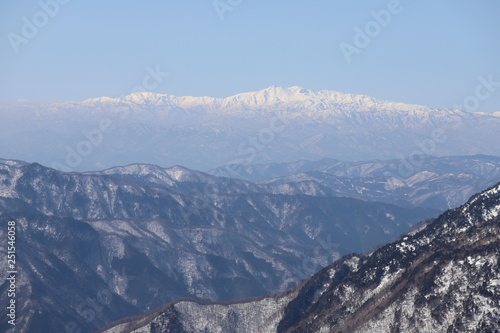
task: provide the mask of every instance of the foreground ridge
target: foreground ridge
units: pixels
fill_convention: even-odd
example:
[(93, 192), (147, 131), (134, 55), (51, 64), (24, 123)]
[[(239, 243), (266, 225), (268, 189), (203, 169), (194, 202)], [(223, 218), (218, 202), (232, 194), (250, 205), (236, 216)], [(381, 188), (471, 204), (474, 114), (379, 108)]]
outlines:
[(151, 312), (115, 323), (100, 331), (108, 333), (137, 332), (391, 332), (396, 331), (425, 332), (497, 332), (500, 328), (500, 274), (498, 250), (500, 246), (500, 184), (472, 197), (467, 203), (455, 209), (448, 210), (433, 222), (419, 230), (415, 230), (367, 255), (350, 255), (341, 259), (284, 293), (233, 302), (202, 302), (184, 299), (177, 300)]

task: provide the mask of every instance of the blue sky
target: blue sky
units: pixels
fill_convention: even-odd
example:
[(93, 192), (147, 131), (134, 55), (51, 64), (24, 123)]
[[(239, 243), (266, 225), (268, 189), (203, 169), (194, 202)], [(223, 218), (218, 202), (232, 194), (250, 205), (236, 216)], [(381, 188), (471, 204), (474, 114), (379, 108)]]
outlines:
[[(500, 2), (496, 0), (458, 1), (400, 0), (373, 1), (347, 0), (343, 1), (325, 0), (307, 1), (221, 0), (217, 3), (229, 10), (218, 16), (213, 0), (143, 1), (114, 0), (100, 1), (53, 0), (25, 1), (8, 0), (0, 4), (0, 103), (9, 105), (20, 101), (47, 102), (78, 100), (102, 96), (115, 97), (130, 93), (146, 74), (145, 68), (158, 66), (170, 75), (153, 91), (167, 94), (223, 97), (242, 92), (259, 90), (272, 85), (287, 86), (297, 85), (316, 90), (326, 89), (436, 107), (452, 107), (474, 93), (481, 76), (500, 83)], [(357, 53), (352, 53), (349, 64), (341, 49), (341, 42), (355, 47), (355, 27), (363, 31), (369, 26), (373, 29), (367, 46), (358, 43)], [(487, 98), (481, 98), (477, 110), (487, 112), (500, 111), (500, 85), (494, 87)], [(377, 29), (372, 11), (379, 12), (397, 4), (398, 11), (390, 15), (390, 22)], [(37, 18), (40, 28), (27, 39), (22, 30), (27, 19), (32, 25)], [(60, 4), (53, 17), (43, 12), (42, 4), (55, 3)]]

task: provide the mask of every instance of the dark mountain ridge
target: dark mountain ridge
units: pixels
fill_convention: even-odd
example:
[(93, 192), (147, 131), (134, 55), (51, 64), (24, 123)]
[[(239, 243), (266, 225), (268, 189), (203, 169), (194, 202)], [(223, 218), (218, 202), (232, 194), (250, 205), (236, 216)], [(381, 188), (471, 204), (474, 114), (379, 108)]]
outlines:
[(349, 255), (335, 262), (301, 283), (283, 293), (265, 296), (259, 299), (238, 301), (231, 303), (201, 303), (188, 300), (179, 300), (143, 315), (119, 321), (99, 331), (108, 333), (149, 332), (262, 332), (498, 332), (500, 328), (500, 265), (499, 261), (500, 235), (500, 182), (493, 187), (473, 196), (466, 204), (445, 212), (432, 222), (419, 230), (415, 230), (367, 255)]
[[(180, 297), (191, 297), (208, 300), (241, 298), (283, 290), (315, 272), (342, 255), (367, 250), (378, 244), (394, 239), (410, 226), (437, 215), (438, 211), (419, 208), (409, 208), (348, 198), (321, 197), (269, 193), (251, 182), (217, 177), (179, 167), (166, 169), (148, 165), (133, 165), (92, 173), (65, 173), (35, 164), (1, 161), (0, 166), (0, 222), (16, 221), (18, 242), (17, 263), (20, 276), (18, 283), (18, 324), (15, 332), (57, 332), (67, 330), (67, 325), (75, 330), (92, 331), (118, 318), (143, 312)], [(6, 299), (7, 282), (0, 285), (2, 304)], [(4, 308), (0, 325), (2, 330), (8, 328)], [(0, 265), (1, 271), (7, 271), (4, 260)], [(2, 251), (6, 250), (5, 243), (0, 245)]]

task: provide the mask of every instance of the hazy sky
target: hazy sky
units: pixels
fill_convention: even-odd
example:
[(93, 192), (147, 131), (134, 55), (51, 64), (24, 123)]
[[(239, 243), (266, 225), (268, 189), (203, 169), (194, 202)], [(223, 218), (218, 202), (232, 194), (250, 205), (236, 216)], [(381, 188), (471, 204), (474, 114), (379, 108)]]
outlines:
[[(500, 111), (500, 82), (500, 54), (500, 0), (403, 0), (399, 1), (323, 0), (304, 1), (224, 0), (130, 1), (126, 0), (84, 1), (53, 0), (23, 1), (5, 0), (0, 6), (0, 103), (9, 104), (21, 101), (42, 102), (77, 100), (102, 96), (117, 97), (131, 92), (147, 74), (146, 67), (158, 67), (169, 74), (153, 92), (181, 95), (203, 95), (223, 97), (242, 92), (260, 90), (271, 85), (290, 86), (297, 85), (316, 90), (326, 89), (436, 107), (451, 107), (476, 93), (477, 86), (481, 84), (478, 111)], [(480, 79), (494, 81), (485, 87)]]

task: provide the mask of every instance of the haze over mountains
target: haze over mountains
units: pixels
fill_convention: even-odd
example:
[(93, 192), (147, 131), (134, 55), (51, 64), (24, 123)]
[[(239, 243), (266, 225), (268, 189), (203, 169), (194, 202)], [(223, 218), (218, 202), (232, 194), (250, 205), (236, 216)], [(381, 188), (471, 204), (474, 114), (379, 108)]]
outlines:
[(82, 101), (42, 105), (6, 107), (0, 109), (0, 156), (16, 159), (34, 161), (66, 171), (100, 170), (106, 168), (139, 162), (166, 165), (181, 165), (194, 169), (205, 170), (232, 163), (248, 164), (332, 158), (346, 161), (378, 159), (396, 159), (419, 158), (426, 155), (470, 155), (479, 154), (500, 155), (499, 132), (500, 118), (491, 115), (447, 109), (430, 109), (423, 106), (384, 101), (369, 97), (329, 91), (317, 92), (299, 87), (282, 88), (273, 86), (260, 91), (240, 94), (225, 98), (195, 97), (180, 97), (150, 93), (137, 93), (120, 98), (99, 98)]
[[(110, 331), (156, 332), (167, 329), (173, 332), (224, 331), (287, 332), (328, 331), (332, 329), (370, 331), (388, 324), (397, 331), (415, 326), (424, 331), (444, 327), (459, 330), (477, 326), (486, 331), (499, 325), (491, 323), (499, 307), (490, 301), (497, 296), (498, 256), (498, 186), (434, 220), (444, 210), (462, 205), (474, 194), (497, 183), (500, 178), (500, 117), (449, 109), (439, 110), (329, 91), (316, 92), (298, 87), (274, 87), (224, 98), (184, 97), (139, 92), (122, 98), (99, 98), (78, 102), (0, 108), (0, 157), (0, 183), (0, 222), (17, 221), (18, 306), (16, 332), (94, 331), (117, 319), (139, 314), (173, 301), (165, 307)], [(208, 303), (215, 300), (230, 300), (259, 296), (233, 305)], [(5, 308), (0, 310), (0, 331), (8, 329)], [(456, 285), (446, 280), (450, 271), (464, 278)], [(5, 302), (7, 282), (0, 284), (0, 302)], [(463, 292), (465, 279), (469, 281), (472, 299)], [(406, 238), (379, 248), (411, 229)], [(177, 301), (182, 296), (209, 302)], [(443, 284), (435, 288), (427, 274)], [(313, 278), (286, 290), (312, 274)], [(0, 268), (6, 272), (6, 261), (0, 261)], [(285, 292), (268, 297), (260, 296), (273, 292)], [(480, 267), (475, 276), (472, 267)]]

